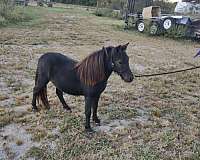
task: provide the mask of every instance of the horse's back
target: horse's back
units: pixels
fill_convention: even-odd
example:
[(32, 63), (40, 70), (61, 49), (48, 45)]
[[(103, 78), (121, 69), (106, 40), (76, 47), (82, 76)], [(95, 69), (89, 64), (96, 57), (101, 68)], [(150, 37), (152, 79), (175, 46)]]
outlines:
[(76, 64), (78, 62), (60, 53), (52, 52), (48, 52), (44, 54), (39, 58), (39, 63), (45, 63), (46, 66), (51, 65), (55, 66), (60, 65), (58, 66), (63, 65), (67, 65), (72, 66)]
[(37, 66), (38, 73), (39, 73), (48, 78), (49, 80), (58, 73), (62, 74), (68, 70), (68, 71), (73, 69), (77, 62), (77, 61), (74, 60), (60, 53), (49, 52), (44, 54), (39, 58), (38, 63), (38, 68)]

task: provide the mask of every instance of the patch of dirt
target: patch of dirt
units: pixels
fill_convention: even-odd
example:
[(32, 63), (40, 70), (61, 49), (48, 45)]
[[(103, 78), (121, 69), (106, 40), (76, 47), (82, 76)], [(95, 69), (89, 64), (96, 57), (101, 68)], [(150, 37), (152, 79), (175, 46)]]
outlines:
[(30, 139), (32, 138), (31, 134), (28, 134), (24, 128), (21, 125), (17, 124), (10, 124), (0, 129), (0, 143), (1, 141), (0, 150), (0, 159), (20, 159), (31, 147), (35, 146), (39, 146), (39, 143), (34, 142)]

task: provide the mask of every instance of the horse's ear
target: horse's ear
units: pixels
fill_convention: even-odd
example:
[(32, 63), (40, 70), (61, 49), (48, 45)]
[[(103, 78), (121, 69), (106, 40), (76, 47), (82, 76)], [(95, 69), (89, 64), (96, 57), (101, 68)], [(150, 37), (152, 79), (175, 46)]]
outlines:
[(115, 47), (117, 50), (118, 52), (122, 47), (123, 46), (119, 45)]
[(121, 46), (122, 50), (126, 50), (128, 45), (129, 45), (129, 42), (127, 43), (126, 44)]
[(104, 54), (105, 52), (106, 56), (108, 56), (108, 52), (106, 48), (103, 46), (102, 48)]

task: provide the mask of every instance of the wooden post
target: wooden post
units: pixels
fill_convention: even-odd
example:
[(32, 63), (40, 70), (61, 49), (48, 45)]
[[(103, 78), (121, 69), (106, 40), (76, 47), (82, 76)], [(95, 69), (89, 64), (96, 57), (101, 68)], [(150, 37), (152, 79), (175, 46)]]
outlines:
[(97, 0), (96, 10), (97, 9), (98, 10), (100, 6), (100, 1), (102, 0)]

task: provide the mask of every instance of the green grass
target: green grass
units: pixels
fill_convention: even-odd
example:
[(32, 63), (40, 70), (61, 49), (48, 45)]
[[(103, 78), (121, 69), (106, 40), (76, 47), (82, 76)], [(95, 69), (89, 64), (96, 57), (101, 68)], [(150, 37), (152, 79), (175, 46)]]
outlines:
[(5, 27), (13, 25), (16, 25), (21, 23), (34, 21), (42, 16), (42, 11), (38, 10), (39, 9), (35, 9), (32, 7), (15, 7), (14, 9), (7, 12), (4, 16), (3, 18), (1, 15), (0, 20), (0, 27)]
[(17, 6), (12, 10), (8, 11), (6, 15), (4, 17), (0, 16), (0, 27), (20, 27), (24, 26), (31, 27), (39, 26), (49, 23), (42, 18), (49, 13), (63, 13), (67, 11), (67, 10), (68, 9), (59, 7), (55, 8), (35, 7), (27, 6), (29, 7), (23, 7)]
[[(0, 28), (5, 27), (15, 27), (19, 28), (24, 27), (36, 27), (45, 28), (48, 23), (48, 18), (46, 18), (44, 17), (49, 15), (47, 14), (56, 14), (54, 13), (63, 14), (70, 13), (70, 15), (88, 16), (92, 13), (89, 11), (86, 12), (86, 9), (80, 6), (66, 5), (61, 6), (63, 7), (55, 7), (51, 8), (47, 7), (32, 7), (34, 6), (22, 7), (18, 6), (13, 9), (14, 10), (9, 10), (6, 15), (7, 16), (2, 17), (0, 14)], [(75, 10), (74, 8), (76, 7), (77, 9)]]

